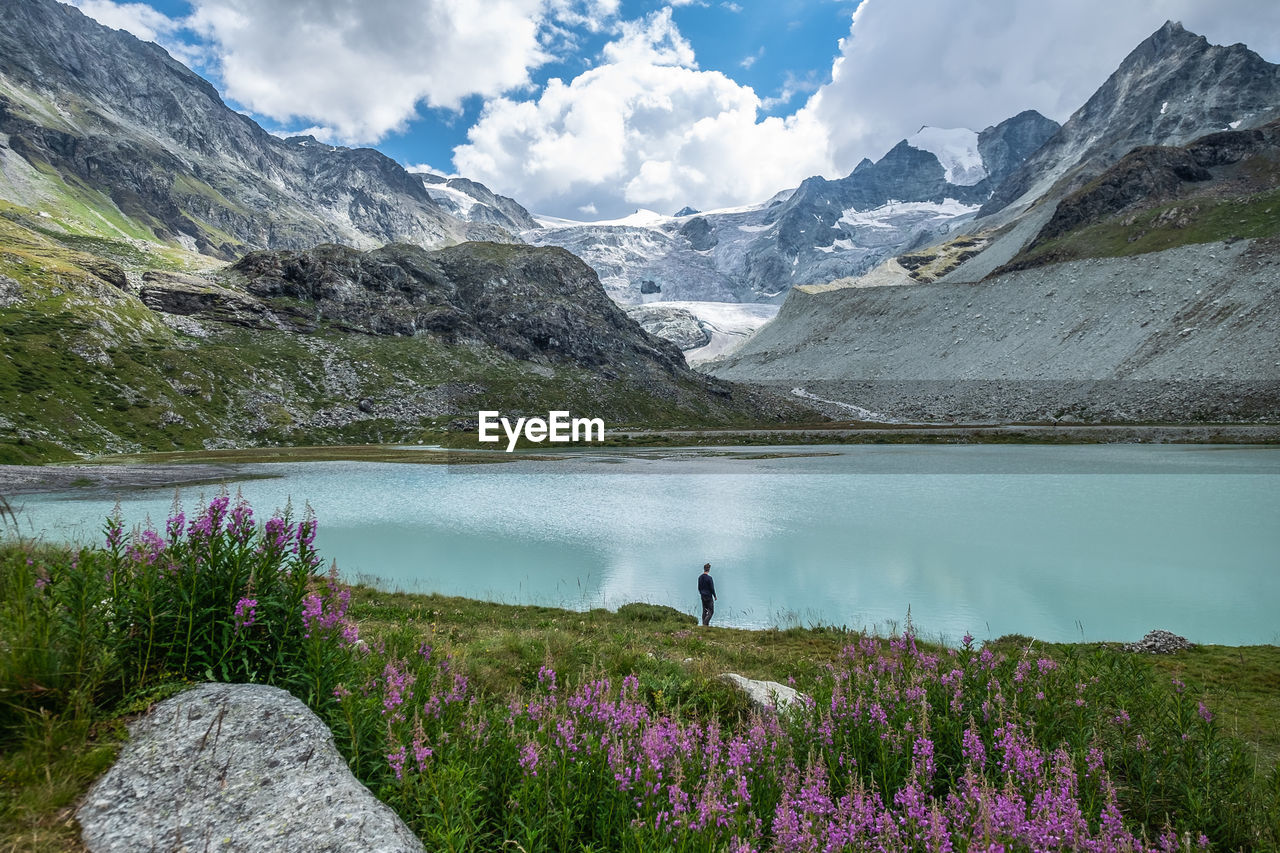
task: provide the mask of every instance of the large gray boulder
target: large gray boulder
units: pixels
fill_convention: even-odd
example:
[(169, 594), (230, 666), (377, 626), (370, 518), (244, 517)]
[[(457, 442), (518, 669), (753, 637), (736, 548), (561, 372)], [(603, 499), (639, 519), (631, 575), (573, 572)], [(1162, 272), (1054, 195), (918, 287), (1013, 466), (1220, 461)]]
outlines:
[(301, 702), (281, 689), (263, 685), (204, 684), (160, 703), (130, 728), (132, 736), (115, 765), (91, 790), (78, 813), (84, 843), (90, 851), (186, 850), (285, 851), (350, 851), (354, 853), (421, 853), (423, 846), (403, 822), (354, 778), (335, 746), (328, 728)]

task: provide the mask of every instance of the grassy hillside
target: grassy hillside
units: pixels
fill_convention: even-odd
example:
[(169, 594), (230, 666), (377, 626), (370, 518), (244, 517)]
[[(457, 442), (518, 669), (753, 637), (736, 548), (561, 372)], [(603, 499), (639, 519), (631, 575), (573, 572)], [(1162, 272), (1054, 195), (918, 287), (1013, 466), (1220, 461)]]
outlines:
[(714, 397), (691, 378), (673, 377), (671, 387), (660, 390), (632, 378), (629, 364), (618, 364), (607, 381), (596, 371), (568, 363), (547, 364), (518, 359), (497, 349), (466, 342), (450, 344), (433, 335), (391, 336), (352, 333), (322, 323), (309, 335), (157, 314), (134, 295), (143, 271), (200, 271), (213, 263), (207, 258), (149, 242), (78, 233), (61, 220), (10, 204), (0, 207), (0, 463), (31, 463), (71, 458), (78, 454), (284, 444), (436, 443), (468, 428), (478, 409), (531, 413), (569, 407), (576, 413), (605, 418), (608, 425), (694, 426), (747, 424), (758, 412), (750, 401)]
[(1151, 253), (1186, 245), (1245, 239), (1267, 239), (1280, 237), (1280, 188), (1237, 197), (1192, 196), (1131, 212), (1127, 211), (1044, 242), (1020, 255), (1002, 270), (1019, 269), (1077, 259), (1121, 257)]

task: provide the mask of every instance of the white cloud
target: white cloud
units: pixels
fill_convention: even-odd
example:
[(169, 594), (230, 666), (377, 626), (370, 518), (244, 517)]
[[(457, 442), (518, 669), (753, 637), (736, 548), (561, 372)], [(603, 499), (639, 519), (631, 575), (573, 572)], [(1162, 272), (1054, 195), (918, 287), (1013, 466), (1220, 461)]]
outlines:
[(620, 8), (620, 0), (548, 0), (547, 9), (552, 20), (562, 27), (581, 27), (593, 32), (599, 32), (605, 29), (617, 18)]
[(549, 58), (538, 41), (543, 0), (310, 0), (197, 0), (189, 25), (210, 40), (226, 95), (259, 114), (281, 122), (309, 120), (329, 129), (333, 138), (350, 143), (373, 143), (415, 117), (418, 103), (456, 109), (467, 95), (493, 96), (530, 84), (529, 71)]
[(432, 174), (447, 178), (454, 178), (459, 176), (446, 169), (437, 168), (425, 163), (409, 164), (404, 167), (408, 172), (418, 174)]
[(1217, 44), (1244, 42), (1273, 62), (1280, 57), (1280, 5), (1268, 0), (1147, 0), (1141, 4), (1108, 0), (1043, 0), (1033, 4), (1015, 0), (991, 0), (959, 6), (952, 0), (865, 0), (854, 15), (851, 30), (833, 67), (833, 79), (814, 96), (803, 111), (831, 132), (831, 159), (841, 173), (849, 171), (864, 155), (876, 159), (897, 141), (923, 125), (980, 129), (1031, 107), (1061, 122), (1087, 100), (1132, 49), (1170, 18)]
[(696, 68), (697, 64), (692, 46), (680, 33), (673, 21), (671, 8), (667, 7), (644, 18), (622, 22), (619, 27), (619, 37), (605, 46), (602, 53), (605, 63), (623, 66), (674, 65)]
[(669, 6), (641, 20), (623, 23), (617, 39), (603, 49), (603, 62), (567, 83), (553, 78), (537, 100), (520, 102), (504, 98), (490, 101), (468, 135), (469, 143), (455, 149), (455, 168), (519, 199), (523, 205), (562, 216), (592, 205), (606, 218), (622, 215), (639, 206), (670, 212), (689, 203), (704, 210), (766, 198), (778, 189), (826, 167), (824, 130), (804, 116), (788, 119), (758, 117), (761, 101), (750, 87), (742, 86), (719, 72), (698, 70), (692, 49), (673, 24)]
[(70, 4), (76, 7), (85, 14), (107, 27), (128, 31), (142, 41), (159, 42), (181, 29), (181, 23), (143, 3), (117, 3), (110, 0), (69, 0)]

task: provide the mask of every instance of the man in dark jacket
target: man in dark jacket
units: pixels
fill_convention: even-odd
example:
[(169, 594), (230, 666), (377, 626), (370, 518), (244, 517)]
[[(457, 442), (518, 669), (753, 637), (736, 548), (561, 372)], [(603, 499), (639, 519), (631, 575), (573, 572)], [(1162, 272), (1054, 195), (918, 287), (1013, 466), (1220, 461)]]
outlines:
[(717, 599), (714, 582), (710, 574), (711, 563), (706, 563), (703, 568), (703, 572), (698, 579), (698, 589), (702, 602), (703, 609), (702, 618), (702, 626), (708, 626), (714, 611), (714, 603)]

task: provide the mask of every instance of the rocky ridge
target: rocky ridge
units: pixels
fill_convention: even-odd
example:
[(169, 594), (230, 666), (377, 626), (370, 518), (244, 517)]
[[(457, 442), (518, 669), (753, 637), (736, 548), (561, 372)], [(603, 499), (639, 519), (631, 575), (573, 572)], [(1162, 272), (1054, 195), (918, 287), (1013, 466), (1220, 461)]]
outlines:
[(1069, 120), (1009, 177), (983, 206), (979, 216), (991, 215), (1013, 203), (1027, 204), (1043, 196), (1055, 183), (1063, 182), (1056, 194), (1062, 196), (1082, 186), (1136, 147), (1147, 145), (1182, 145), (1211, 132), (1260, 126), (1280, 115), (1280, 66), (1267, 62), (1243, 45), (1213, 46), (1204, 37), (1185, 30), (1180, 24), (1170, 20), (1133, 50), (1110, 77)]
[(805, 407), (691, 371), (677, 346), (647, 333), (608, 298), (591, 268), (564, 250), (515, 244), (467, 243), (433, 251), (396, 243), (366, 253), (329, 243), (306, 251), (253, 252), (228, 268), (197, 273), (152, 269), (121, 288), (76, 265), (87, 258), (49, 243), (33, 242), (33, 264), (56, 264), (57, 273), (18, 282), (18, 304), (0, 312), (4, 356), (0, 360), (0, 462), (61, 458), (86, 453), (300, 444), (435, 443), (475, 430), (475, 412), (491, 408), (513, 416), (545, 415), (552, 408), (605, 419), (608, 430), (624, 424), (718, 425), (805, 417)]
[[(1009, 271), (1066, 259), (1072, 256), (1063, 246), (1053, 249), (1050, 245), (1107, 221), (1132, 232), (1124, 235), (1133, 244), (1156, 228), (1188, 230), (1210, 216), (1212, 209), (1226, 199), (1245, 204), (1260, 198), (1265, 206), (1280, 188), (1280, 119), (1256, 129), (1211, 133), (1183, 146), (1145, 146), (1136, 148), (1094, 180), (1059, 203), (1048, 222), (1022, 252), (999, 271)], [(1141, 228), (1132, 229), (1142, 214), (1168, 202), (1178, 202)], [(1251, 230), (1242, 210), (1226, 236), (1247, 234)], [(1272, 228), (1257, 236), (1266, 236), (1280, 228), (1274, 219)]]
[[(546, 222), (542, 229), (520, 235), (533, 244), (562, 246), (584, 258), (598, 272), (613, 298), (627, 304), (660, 300), (752, 302), (780, 302), (790, 287), (861, 274), (886, 258), (947, 233), (969, 217), (989, 198), (995, 186), (1056, 130), (1058, 125), (1031, 110), (977, 133), (970, 131), (927, 133), (928, 129), (898, 144), (878, 162), (864, 161), (847, 177), (832, 181), (816, 177), (759, 205), (703, 213), (686, 208), (673, 218), (642, 212), (615, 222), (593, 223)], [(959, 148), (943, 148), (933, 138), (944, 134), (959, 141)], [(963, 160), (968, 171), (953, 166)]]
[(377, 151), (329, 146), (309, 137), (277, 138), (224, 104), (212, 86), (154, 44), (141, 42), (129, 33), (104, 27), (71, 6), (51, 0), (13, 0), (0, 7), (0, 196), (30, 208), (47, 211), (74, 231), (161, 241), (227, 261), (252, 248), (301, 248), (334, 241), (365, 249), (400, 240), (433, 247), (470, 239), (513, 240), (504, 224), (527, 225), (495, 197), (497, 215), (459, 218), (433, 197), (422, 180)]

